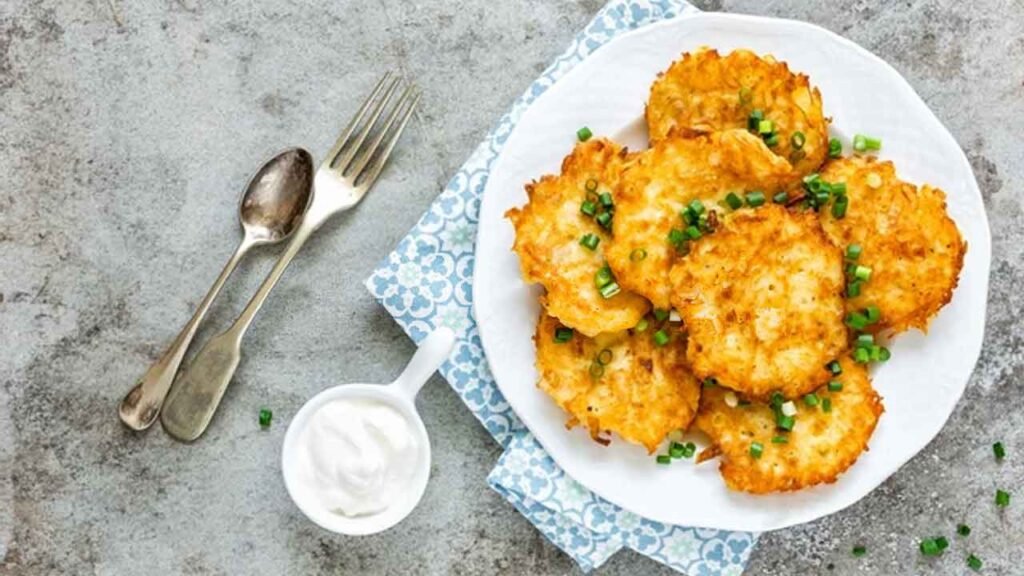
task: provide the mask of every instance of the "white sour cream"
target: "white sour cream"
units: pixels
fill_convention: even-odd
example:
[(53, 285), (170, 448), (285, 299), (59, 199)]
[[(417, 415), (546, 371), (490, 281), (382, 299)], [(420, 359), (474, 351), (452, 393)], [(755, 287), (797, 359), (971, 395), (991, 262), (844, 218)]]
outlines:
[(297, 455), (298, 479), (321, 505), (331, 512), (349, 517), (370, 515), (382, 512), (408, 496), (417, 469), (421, 446), (410, 423), (400, 411), (384, 403), (370, 398), (342, 398), (324, 404), (314, 414), (302, 434)]

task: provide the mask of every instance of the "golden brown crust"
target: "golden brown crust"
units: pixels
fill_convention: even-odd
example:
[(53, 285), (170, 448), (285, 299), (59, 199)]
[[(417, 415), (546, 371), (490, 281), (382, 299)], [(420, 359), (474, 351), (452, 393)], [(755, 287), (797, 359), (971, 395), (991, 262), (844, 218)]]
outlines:
[[(563, 161), (561, 175), (548, 175), (526, 186), (529, 202), (520, 209), (508, 210), (507, 215), (517, 232), (513, 250), (518, 253), (523, 279), (543, 285), (547, 292), (542, 300), (549, 313), (568, 326), (592, 336), (602, 332), (622, 330), (634, 326), (650, 307), (643, 298), (625, 291), (606, 299), (599, 292), (594, 280), (596, 272), (605, 264), (603, 255), (611, 235), (591, 218), (581, 213), (580, 208), (586, 197), (588, 180), (597, 184), (596, 193), (611, 192), (617, 183), (626, 155), (625, 149), (605, 139), (595, 139), (579, 144)], [(601, 239), (596, 250), (589, 250), (579, 243), (584, 234), (593, 234)]]
[(824, 365), (841, 355), (847, 348), (847, 334), (843, 322), (843, 263), (840, 251), (827, 240), (814, 213), (791, 213), (779, 206), (767, 205), (761, 208), (740, 210), (727, 217), (718, 231), (695, 242), (689, 254), (678, 261), (671, 271), (672, 303), (686, 324), (689, 333), (687, 357), (699, 378), (714, 377), (723, 385), (759, 399), (779, 390), (786, 396), (799, 396), (821, 386), (830, 376)]
[(868, 330), (900, 332), (910, 328), (926, 329), (930, 320), (950, 300), (957, 285), (967, 246), (946, 210), (945, 194), (939, 189), (926, 185), (919, 187), (899, 180), (892, 162), (865, 156), (856, 156), (827, 162), (820, 175), (828, 182), (845, 182), (850, 205), (844, 218), (836, 220), (829, 211), (822, 210), (820, 218), (825, 231), (836, 245), (844, 249), (850, 244), (860, 244), (863, 253), (856, 262), (872, 269), (870, 280), (862, 285), (860, 296), (848, 300), (849, 311), (857, 311), (873, 304), (881, 310), (881, 321)]
[[(884, 409), (880, 397), (872, 387), (864, 366), (844, 358), (841, 362), (843, 373), (835, 379), (844, 385), (841, 391), (829, 392), (826, 386), (816, 392), (820, 402), (829, 399), (831, 411), (826, 413), (821, 404), (815, 407), (807, 406), (801, 398), (794, 401), (798, 411), (792, 432), (787, 433), (777, 430), (774, 410), (768, 405), (758, 402), (730, 407), (725, 396), (733, 393), (719, 387), (704, 390), (695, 426), (712, 438), (710, 457), (721, 455), (720, 472), (729, 489), (759, 494), (772, 492), (797, 490), (818, 484), (835, 482), (839, 475), (852, 466), (867, 447), (869, 440)], [(760, 443), (763, 448), (761, 458), (754, 458), (750, 452), (752, 442)], [(784, 444), (771, 442), (775, 436), (785, 436), (789, 441)], [(702, 453), (698, 461), (707, 460)]]
[[(760, 139), (742, 130), (732, 130), (689, 139), (667, 138), (631, 160), (623, 171), (615, 195), (616, 211), (613, 227), (614, 236), (606, 252), (606, 257), (621, 286), (647, 298), (658, 308), (670, 307), (668, 272), (677, 257), (676, 251), (667, 240), (672, 228), (684, 228), (679, 212), (692, 200), (701, 199), (712, 210), (730, 192), (764, 190), (768, 195), (786, 187), (796, 178), (788, 163), (771, 153)], [(630, 255), (637, 249), (646, 250), (646, 258), (638, 261)]]
[[(759, 108), (777, 127), (780, 142), (772, 148), (775, 153), (791, 162), (800, 174), (814, 173), (828, 155), (828, 121), (824, 116), (820, 92), (810, 85), (807, 75), (791, 73), (786, 63), (777, 61), (770, 56), (761, 57), (748, 50), (736, 50), (723, 57), (715, 50), (703, 49), (692, 53), (686, 53), (659, 76), (652, 86), (646, 110), (646, 117), (651, 141), (655, 142), (672, 135), (700, 134), (730, 129), (745, 129), (751, 112)], [(805, 142), (799, 150), (794, 149), (791, 139), (797, 130), (805, 136)]]
[[(687, 428), (695, 414), (700, 394), (700, 384), (685, 366), (683, 338), (679, 335), (664, 347), (655, 346), (652, 339), (653, 328), (643, 332), (624, 331), (601, 334), (591, 339), (576, 333), (569, 342), (559, 343), (554, 340), (554, 332), (559, 326), (558, 321), (542, 312), (534, 339), (537, 351), (537, 366), (540, 377), (538, 386), (571, 416), (570, 425), (580, 423), (588, 428), (593, 438), (606, 445), (609, 433), (614, 432), (625, 440), (645, 446), (652, 453), (670, 431)], [(610, 358), (597, 377), (590, 370), (603, 350), (609, 350)]]

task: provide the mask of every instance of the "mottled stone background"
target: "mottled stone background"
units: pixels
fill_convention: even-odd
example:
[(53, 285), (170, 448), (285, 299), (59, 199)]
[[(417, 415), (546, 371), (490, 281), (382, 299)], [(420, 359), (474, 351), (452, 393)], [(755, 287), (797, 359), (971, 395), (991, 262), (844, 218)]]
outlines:
[[(567, 2), (454, 0), (356, 2), (148, 0), (7, 0), (0, 4), (0, 543), (0, 574), (567, 574), (576, 568), (484, 483), (499, 449), (442, 381), (435, 379), (420, 402), (436, 450), (433, 477), (423, 503), (407, 521), (383, 535), (355, 540), (332, 536), (307, 523), (287, 499), (277, 467), (284, 422), (306, 397), (329, 385), (354, 380), (385, 381), (394, 376), (414, 348), (360, 284), (377, 261), (394, 246), (500, 114), (601, 6), (601, 0)], [(1013, 0), (879, 2), (851, 1), (748, 0), (704, 3), (704, 9), (775, 15), (811, 21), (843, 34), (883, 56), (906, 76), (968, 152), (983, 191), (995, 237), (986, 346), (966, 394), (941, 435), (913, 461), (859, 504), (818, 522), (764, 536), (749, 568), (751, 574), (962, 574), (969, 550), (985, 560), (987, 574), (1020, 574), (1024, 539), (1024, 288), (1024, 2)], [(358, 210), (326, 227), (293, 265), (250, 333), (241, 370), (206, 438), (186, 448), (156, 430), (137, 437), (122, 428), (115, 416), (116, 401), (178, 331), (239, 238), (233, 210), (238, 193), (260, 161), (286, 145), (303, 145), (320, 154), (381, 72), (392, 66), (415, 78), (425, 91), (421, 109), (384, 179)], [(214, 309), (203, 338), (230, 322), (272, 262), (273, 249), (245, 262)], [(666, 570), (637, 554), (621, 553), (600, 574), (655, 574)], [(919, 537), (948, 534), (953, 545), (942, 558), (925, 559), (915, 550)], [(1000, 514), (992, 503), (997, 485), (1014, 490), (1014, 503)], [(261, 405), (276, 409), (277, 426), (261, 432), (255, 418)], [(993, 461), (990, 444), (1003, 438), (1011, 454), (1001, 465)], [(951, 534), (962, 520), (975, 529), (966, 541)], [(866, 544), (867, 557), (851, 558), (850, 547)]]

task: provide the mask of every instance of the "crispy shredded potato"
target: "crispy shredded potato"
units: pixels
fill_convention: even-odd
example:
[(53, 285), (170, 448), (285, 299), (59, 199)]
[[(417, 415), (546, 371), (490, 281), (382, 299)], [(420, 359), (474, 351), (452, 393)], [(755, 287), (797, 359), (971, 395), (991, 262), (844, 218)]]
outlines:
[[(767, 196), (790, 185), (795, 177), (789, 164), (771, 153), (759, 138), (743, 130), (732, 130), (689, 139), (671, 138), (663, 140), (650, 149), (636, 156), (623, 171), (615, 195), (616, 212), (613, 224), (613, 238), (605, 254), (621, 286), (647, 298), (657, 307), (665, 309), (670, 306), (668, 272), (678, 252), (669, 242), (668, 237), (672, 228), (685, 229), (680, 212), (692, 199), (702, 200), (710, 211), (722, 212), (718, 204), (730, 191), (742, 195), (744, 191), (763, 190)], [(647, 254), (642, 260), (635, 257), (637, 249)]]
[(847, 333), (843, 323), (844, 305), (842, 294), (844, 278), (842, 255), (823, 233), (814, 213), (793, 214), (778, 205), (767, 205), (760, 208), (741, 210), (729, 216), (718, 231), (695, 242), (691, 251), (671, 269), (672, 303), (689, 330), (687, 357), (699, 378), (713, 377), (726, 387), (760, 399), (778, 390), (788, 397), (808, 393), (827, 381), (829, 373), (824, 366), (847, 350)]
[[(818, 406), (809, 406), (800, 398), (794, 400), (797, 410), (794, 428), (788, 433), (777, 429), (775, 413), (769, 405), (762, 402), (740, 403), (734, 392), (717, 386), (704, 390), (694, 425), (712, 439), (712, 447), (699, 455), (698, 462), (721, 456), (720, 472), (729, 489), (759, 494), (772, 492), (796, 490), (823, 483), (832, 483), (857, 460), (860, 454), (865, 451), (883, 409), (881, 398), (872, 387), (865, 367), (844, 358), (841, 362), (843, 373), (835, 378), (843, 386), (841, 391), (831, 392), (825, 387), (817, 390)], [(755, 441), (762, 446), (761, 457), (755, 458), (751, 452), (751, 446)], [(831, 412), (823, 410), (826, 398), (831, 403)], [(787, 443), (773, 443), (775, 437), (787, 438)]]
[[(566, 325), (592, 337), (602, 332), (623, 330), (634, 326), (650, 308), (643, 298), (625, 291), (606, 299), (601, 295), (595, 282), (595, 275), (605, 264), (603, 254), (611, 236), (593, 218), (582, 213), (581, 206), (588, 196), (587, 185), (596, 186), (590, 193), (591, 197), (604, 193), (611, 193), (617, 182), (627, 154), (625, 149), (607, 140), (595, 139), (579, 144), (563, 162), (561, 175), (545, 176), (525, 187), (530, 201), (522, 208), (510, 210), (506, 215), (515, 227), (516, 237), (513, 249), (518, 254), (524, 280), (541, 284), (547, 290), (542, 302), (550, 314)], [(586, 234), (595, 235), (601, 240), (594, 251), (584, 247), (579, 241)]]
[(886, 330), (896, 333), (911, 328), (926, 330), (930, 319), (950, 300), (957, 284), (967, 246), (946, 210), (945, 194), (939, 189), (926, 185), (920, 187), (898, 180), (893, 162), (877, 161), (871, 157), (854, 156), (828, 162), (820, 175), (827, 182), (846, 182), (849, 205), (845, 218), (835, 219), (828, 210), (821, 210), (821, 223), (832, 241), (844, 250), (849, 244), (859, 244), (863, 251), (856, 263), (872, 268), (870, 279), (862, 285), (860, 295), (847, 301), (850, 312), (862, 310), (869, 305), (876, 305), (881, 312), (881, 320), (867, 329), (874, 332)]
[[(603, 444), (608, 444), (607, 434), (614, 432), (627, 441), (643, 445), (649, 453), (654, 451), (670, 431), (687, 428), (695, 414), (700, 394), (700, 384), (685, 366), (683, 336), (677, 333), (665, 347), (657, 347), (652, 340), (653, 326), (642, 332), (626, 331), (601, 334), (591, 339), (575, 333), (570, 341), (563, 343), (556, 342), (553, 336), (560, 323), (542, 311), (535, 337), (540, 388), (553, 398), (558, 405), (571, 415), (570, 424), (579, 423), (588, 428), (593, 439)], [(608, 361), (602, 366), (599, 361)]]
[[(765, 119), (772, 122), (778, 135), (778, 142), (771, 150), (791, 162), (800, 174), (813, 173), (826, 158), (828, 150), (828, 120), (824, 117), (820, 92), (811, 86), (806, 75), (792, 73), (786, 64), (775, 60), (770, 56), (760, 57), (749, 50), (736, 50), (723, 57), (715, 50), (705, 49), (692, 53), (686, 53), (661, 74), (652, 86), (646, 110), (646, 115), (650, 139), (654, 142), (672, 135), (700, 134), (730, 129), (747, 129), (749, 116), (755, 110), (763, 111)], [(794, 145), (794, 135), (797, 131), (803, 135), (803, 144), (799, 148)]]

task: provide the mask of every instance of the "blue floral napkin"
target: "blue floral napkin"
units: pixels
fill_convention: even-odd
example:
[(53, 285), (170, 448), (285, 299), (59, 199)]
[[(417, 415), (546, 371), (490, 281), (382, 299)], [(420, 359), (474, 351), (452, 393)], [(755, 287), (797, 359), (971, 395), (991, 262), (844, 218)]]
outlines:
[(607, 41), (628, 30), (697, 10), (683, 0), (611, 0), (574, 40), (570, 47), (529, 87), (465, 163), (414, 228), (368, 279), (365, 285), (417, 343), (437, 326), (449, 326), (459, 335), (454, 354), (440, 371), (494, 438), (507, 448), (488, 478), (489, 483), (586, 572), (597, 567), (625, 546), (689, 575), (740, 575), (756, 540), (755, 534), (690, 528), (668, 525), (643, 519), (599, 498), (567, 475), (553, 461), (515, 415), (497, 387), (490, 372), (471, 311), (475, 240), (480, 202), (491, 167), (523, 111), (566, 72)]

